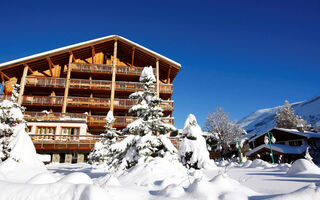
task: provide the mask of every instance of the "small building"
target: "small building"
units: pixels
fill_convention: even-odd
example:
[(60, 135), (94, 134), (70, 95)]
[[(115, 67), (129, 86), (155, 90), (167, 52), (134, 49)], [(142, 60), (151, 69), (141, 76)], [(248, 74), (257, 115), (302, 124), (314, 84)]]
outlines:
[[(273, 128), (268, 131), (272, 133), (276, 140), (275, 144), (272, 144), (272, 149), (274, 156), (275, 162), (290, 163), (300, 158), (304, 158), (308, 146), (310, 155), (314, 158), (313, 162), (319, 163), (320, 147), (320, 133), (309, 132), (307, 131), (301, 132), (297, 130), (293, 129)], [(250, 139), (249, 140), (250, 151), (245, 154), (250, 159), (260, 158), (267, 161), (271, 161), (270, 152), (270, 145), (264, 143), (264, 138), (266, 133), (256, 136)]]

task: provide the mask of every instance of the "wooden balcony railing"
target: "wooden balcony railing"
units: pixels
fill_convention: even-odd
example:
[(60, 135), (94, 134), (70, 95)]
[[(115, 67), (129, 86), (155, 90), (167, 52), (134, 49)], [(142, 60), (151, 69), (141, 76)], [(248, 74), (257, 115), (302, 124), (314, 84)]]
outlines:
[(72, 71), (79, 72), (88, 72), (92, 73), (93, 72), (112, 73), (112, 65), (100, 64), (96, 64), (78, 63), (73, 63), (69, 65), (72, 67)]
[[(103, 138), (99, 135), (45, 135), (33, 134), (29, 134), (36, 148), (36, 149), (49, 150), (85, 150), (89, 151), (93, 149), (96, 142), (101, 140)], [(179, 145), (179, 138), (175, 137), (169, 137), (169, 139), (173, 144), (177, 149)], [(123, 140), (126, 136), (121, 136), (120, 138), (119, 136), (119, 141)]]
[[(72, 68), (72, 71), (77, 72), (86, 72), (95, 73), (93, 72), (102, 73), (112, 73), (112, 65), (100, 64), (81, 63), (73, 63), (71, 64), (70, 64)], [(143, 67), (138, 67), (120, 66), (118, 64), (116, 68), (117, 74), (134, 75), (140, 75), (143, 69)], [(156, 70), (154, 68), (154, 74), (156, 74)]]
[[(75, 79), (70, 79), (70, 88), (77, 89), (92, 89), (111, 90), (112, 82), (113, 81), (103, 80), (97, 80)], [(66, 80), (65, 78), (43, 77), (27, 77), (26, 82), (26, 86), (41, 87), (46, 87), (65, 88), (66, 84)], [(138, 82), (134, 82), (116, 81), (116, 91), (131, 91), (129, 92), (142, 91), (143, 89), (143, 84), (142, 84)], [(170, 93), (170, 95), (173, 91), (173, 87), (172, 84), (160, 84), (160, 93)]]
[[(111, 100), (106, 98), (99, 98), (79, 97), (69, 97), (67, 98), (68, 106), (73, 107), (88, 107), (109, 108), (110, 106)], [(63, 97), (61, 96), (23, 96), (22, 104), (25, 105), (49, 106), (62, 106), (63, 104)], [(137, 104), (137, 100), (133, 99), (114, 99), (114, 108), (119, 109), (130, 109), (132, 106)], [(167, 100), (162, 102), (160, 106), (163, 110), (168, 111), (172, 111), (174, 106), (174, 101), (170, 100)], [(7, 95), (3, 95), (1, 99), (11, 99), (11, 96)]]
[[(123, 127), (137, 119), (137, 117), (127, 116), (115, 116), (115, 120), (113, 124), (114, 126), (119, 127)], [(91, 115), (93, 116), (88, 116), (87, 120), (88, 126), (104, 126), (106, 122), (105, 121), (105, 117), (107, 116), (97, 116)], [(161, 121), (165, 122), (163, 123), (172, 124), (173, 126), (174, 122), (174, 118), (162, 118)]]
[(24, 119), (27, 121), (59, 121), (63, 120), (78, 121), (86, 121), (87, 117), (87, 115), (86, 114), (78, 113), (67, 113), (61, 114), (63, 113), (42, 112), (30, 112), (26, 111), (25, 113), (24, 111)]
[[(87, 122), (88, 126), (104, 126), (106, 122), (105, 121), (105, 115), (93, 115), (89, 116), (85, 114), (79, 113), (63, 113), (65, 114), (60, 113), (40, 112), (31, 112), (27, 111), (25, 112), (24, 113), (24, 119), (27, 121), (62, 121), (60, 120), (69, 121), (82, 121)], [(113, 124), (114, 126), (123, 127), (137, 119), (136, 117), (128, 116), (115, 116), (115, 120)], [(169, 124), (174, 124), (174, 118), (162, 118), (162, 122)]]

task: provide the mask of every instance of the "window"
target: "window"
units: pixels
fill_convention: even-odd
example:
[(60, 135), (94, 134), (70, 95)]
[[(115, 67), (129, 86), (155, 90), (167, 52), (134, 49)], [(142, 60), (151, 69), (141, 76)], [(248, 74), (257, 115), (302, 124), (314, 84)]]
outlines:
[(73, 140), (77, 140), (79, 139), (80, 129), (79, 127), (62, 127), (62, 139)]
[(36, 137), (39, 139), (45, 139), (49, 140), (50, 139), (54, 139), (55, 131), (56, 131), (56, 127), (37, 127), (37, 129), (36, 134), (40, 136)]
[(302, 145), (302, 141), (300, 140), (295, 140), (293, 141), (289, 141), (289, 146), (301, 146)]

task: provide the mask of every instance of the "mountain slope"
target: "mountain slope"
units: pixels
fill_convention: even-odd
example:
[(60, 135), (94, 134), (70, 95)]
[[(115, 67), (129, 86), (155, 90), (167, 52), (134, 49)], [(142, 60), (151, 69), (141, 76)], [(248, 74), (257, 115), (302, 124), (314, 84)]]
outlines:
[[(237, 123), (248, 132), (249, 138), (251, 135), (258, 134), (262, 133), (274, 127), (275, 121), (275, 117), (278, 107), (273, 107), (275, 108), (261, 109), (245, 117)], [(320, 123), (320, 96), (319, 96), (309, 100), (295, 103), (291, 104), (295, 112), (295, 114), (300, 116), (304, 119), (309, 123), (313, 125), (317, 124), (317, 127)]]

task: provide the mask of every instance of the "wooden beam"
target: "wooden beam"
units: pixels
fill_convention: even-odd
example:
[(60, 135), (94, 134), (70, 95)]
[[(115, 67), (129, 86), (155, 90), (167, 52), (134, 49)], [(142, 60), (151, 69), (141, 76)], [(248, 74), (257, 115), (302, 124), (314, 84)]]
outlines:
[(1, 76), (2, 84), (3, 88), (5, 84), (5, 79), (2, 73)]
[(32, 67), (30, 67), (26, 64), (23, 65), (28, 67), (28, 71), (33, 74), (35, 72), (30, 68)]
[(70, 80), (72, 68), (72, 65), (71, 64), (74, 56), (72, 55), (74, 54), (70, 54), (69, 61), (68, 70), (67, 74), (66, 85), (64, 95), (63, 103), (62, 112), (63, 114), (66, 113), (67, 103), (68, 94), (70, 85)]
[(27, 75), (28, 71), (28, 66), (26, 66), (28, 65), (24, 66), (23, 74), (20, 82), (20, 89), (18, 99), (18, 104), (22, 105), (20, 104), (22, 104), (22, 100), (24, 92), (24, 91), (26, 80)]
[(52, 67), (54, 67), (54, 65), (51, 60), (49, 56), (47, 59), (47, 60), (49, 64), (49, 66), (51, 77), (53, 77)]
[(135, 47), (133, 47), (132, 50), (132, 54), (131, 67), (133, 67), (134, 63), (135, 49)]
[(157, 57), (156, 62), (156, 73), (157, 83), (156, 81), (157, 96), (159, 99), (160, 95), (160, 89), (159, 74), (159, 60)]
[(1, 71), (0, 72), (8, 81), (10, 78), (11, 77), (9, 77)]
[(73, 62), (77, 62), (76, 61), (75, 57), (72, 51), (69, 51), (69, 54), (73, 56), (71, 58), (72, 58), (71, 62), (70, 62), (70, 56), (69, 59), (69, 63), (71, 63), (73, 60)]
[(117, 54), (117, 40), (115, 40), (114, 43), (113, 61), (112, 66), (112, 80), (111, 97), (110, 109), (113, 113), (114, 111), (114, 102), (115, 92), (115, 88), (116, 82), (115, 84), (116, 78), (116, 70)]
[(97, 63), (95, 61), (95, 51), (94, 46), (91, 46), (92, 54), (92, 64), (93, 64)]
[(171, 71), (171, 67), (169, 67), (167, 79), (166, 83), (169, 84), (171, 83), (170, 77)]

